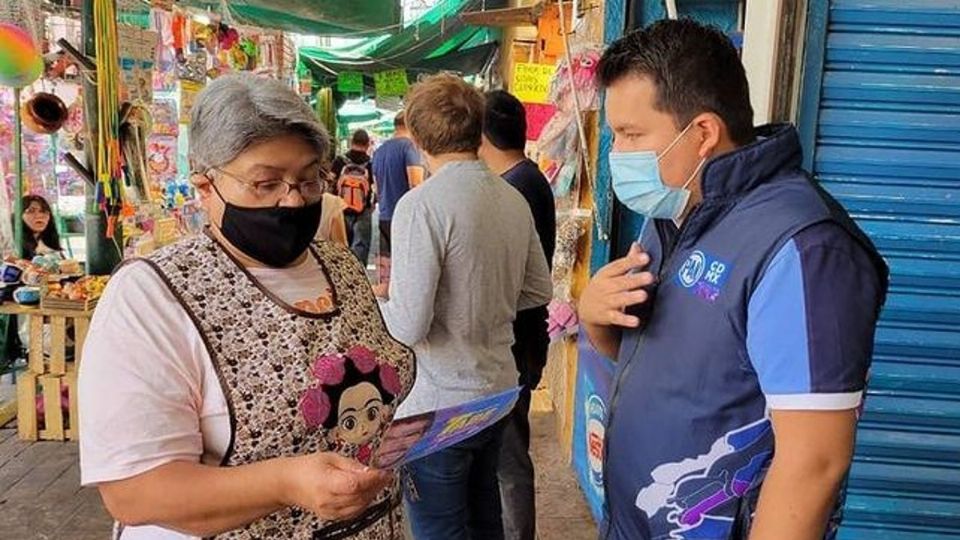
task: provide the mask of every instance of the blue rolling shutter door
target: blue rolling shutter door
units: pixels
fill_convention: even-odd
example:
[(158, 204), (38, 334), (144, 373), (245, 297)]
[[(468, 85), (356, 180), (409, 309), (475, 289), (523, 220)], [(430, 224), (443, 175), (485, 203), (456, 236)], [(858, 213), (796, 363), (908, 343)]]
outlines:
[(850, 211), (876, 243), (892, 269), (890, 297), (877, 334), (875, 358), (851, 476), (841, 540), (939, 540), (960, 538), (960, 0), (830, 0), (813, 163), (814, 174)]

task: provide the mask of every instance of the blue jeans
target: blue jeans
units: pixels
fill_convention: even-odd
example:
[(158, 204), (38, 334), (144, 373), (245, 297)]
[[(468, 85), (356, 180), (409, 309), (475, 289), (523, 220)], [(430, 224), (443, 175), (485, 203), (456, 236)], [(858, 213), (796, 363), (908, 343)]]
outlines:
[(405, 495), (406, 510), (415, 540), (503, 540), (504, 535), (497, 473), (503, 427), (500, 423), (463, 442), (411, 463), (408, 467), (416, 494), (408, 489)]

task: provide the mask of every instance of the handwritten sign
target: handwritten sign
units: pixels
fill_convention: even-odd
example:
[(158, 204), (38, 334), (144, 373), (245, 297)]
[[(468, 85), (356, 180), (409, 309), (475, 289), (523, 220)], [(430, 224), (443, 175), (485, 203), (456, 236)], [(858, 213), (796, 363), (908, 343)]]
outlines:
[(363, 93), (363, 75), (359, 72), (340, 72), (337, 77), (337, 88), (339, 92), (346, 93)]
[(555, 73), (556, 67), (552, 65), (528, 63), (517, 63), (515, 66), (512, 92), (521, 102), (542, 104), (547, 103), (551, 79)]
[(406, 71), (402, 69), (393, 70), (375, 73), (374, 76), (376, 95), (381, 97), (398, 96), (403, 96), (408, 92), (409, 84)]

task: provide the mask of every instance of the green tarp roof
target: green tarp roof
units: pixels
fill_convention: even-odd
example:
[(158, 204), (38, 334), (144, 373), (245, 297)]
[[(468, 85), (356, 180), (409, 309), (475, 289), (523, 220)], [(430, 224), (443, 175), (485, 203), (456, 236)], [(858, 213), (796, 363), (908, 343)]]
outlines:
[[(442, 59), (451, 55), (460, 55), (461, 60), (488, 58), (493, 49), (489, 44), (496, 39), (498, 32), (487, 28), (467, 26), (458, 18), (461, 12), (481, 9), (484, 4), (488, 10), (503, 7), (507, 0), (448, 0), (441, 3), (401, 30), (384, 35), (369, 38), (342, 48), (305, 47), (300, 49), (300, 60), (305, 67), (311, 70), (315, 78), (322, 81), (332, 79), (341, 71), (358, 71), (369, 73), (397, 68), (431, 70), (443, 65)], [(463, 67), (473, 67), (484, 62), (464, 62)]]
[(308, 35), (346, 35), (368, 34), (373, 35), (397, 30), (400, 20), (400, 0), (231, 0), (227, 1), (213, 0), (180, 0), (179, 5), (211, 10), (219, 14), (225, 6), (236, 23), (267, 28), (272, 28)]

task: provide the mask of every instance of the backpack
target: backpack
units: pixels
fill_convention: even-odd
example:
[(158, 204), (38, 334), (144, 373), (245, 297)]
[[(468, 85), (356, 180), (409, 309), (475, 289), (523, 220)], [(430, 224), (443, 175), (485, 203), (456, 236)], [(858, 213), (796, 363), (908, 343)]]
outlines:
[(371, 187), (366, 166), (356, 163), (344, 156), (345, 163), (337, 182), (337, 192), (346, 204), (345, 212), (351, 214), (360, 214), (366, 209)]

